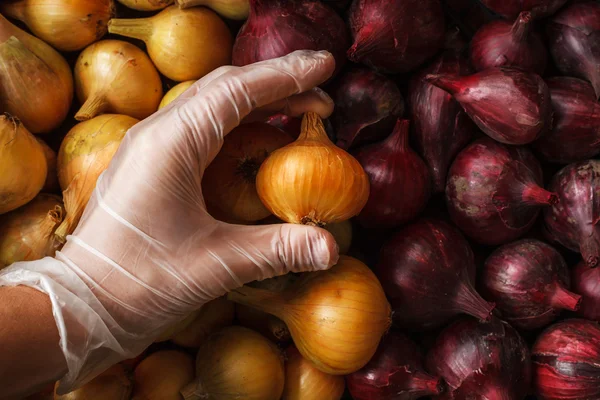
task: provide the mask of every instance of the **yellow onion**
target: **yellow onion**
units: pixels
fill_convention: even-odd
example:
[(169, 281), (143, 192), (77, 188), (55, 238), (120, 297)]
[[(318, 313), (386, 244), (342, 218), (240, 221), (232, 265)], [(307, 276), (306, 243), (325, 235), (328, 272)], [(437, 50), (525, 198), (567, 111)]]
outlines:
[(59, 126), (66, 117), (70, 108), (73, 96), (73, 80), (70, 67), (62, 56), (46, 43), (13, 25), (0, 14), (0, 110), (10, 113), (20, 119), (30, 132), (36, 134), (47, 133)]
[(258, 333), (244, 327), (232, 326), (215, 333), (208, 338), (199, 350), (196, 362), (196, 380), (183, 389), (181, 393), (185, 400), (232, 400), (236, 399), (253, 400), (280, 400), (284, 386), (284, 360), (278, 348), (271, 342)]
[(0, 268), (7, 266), (15, 262), (24, 261), (33, 261), (49, 256), (53, 256), (60, 243), (55, 240), (54, 233), (56, 229), (63, 220), (64, 212), (62, 201), (58, 196), (47, 194), (39, 194), (34, 200), (22, 207), (9, 213), (0, 216)]
[(45, 183), (42, 189), (43, 192), (57, 192), (60, 188), (58, 181), (57, 168), (57, 155), (42, 139), (36, 138), (42, 147), (46, 159), (47, 167), (47, 174)]
[(369, 194), (369, 181), (365, 172), (357, 160), (331, 142), (326, 133), (321, 119), (316, 113), (308, 112), (304, 117), (300, 136), (296, 141), (272, 153), (262, 165), (257, 176), (257, 190), (261, 200), (270, 211), (285, 222), (321, 226), (331, 223), (344, 221), (358, 214), (366, 204)]
[[(125, 371), (122, 365), (117, 364), (112, 367), (85, 385), (67, 394), (60, 395), (55, 392), (53, 400), (130, 400), (132, 389), (132, 384)], [(58, 382), (55, 387), (58, 388)]]
[(172, 4), (173, 4), (174, 0), (117, 0), (122, 4), (129, 8), (140, 11), (154, 11), (163, 9)]
[(106, 114), (78, 124), (70, 130), (63, 140), (58, 156), (58, 172), (59, 182), (63, 192), (63, 199), (67, 215), (56, 232), (57, 239), (64, 243), (66, 236), (72, 233), (79, 221), (90, 198), (99, 176), (108, 166), (128, 129), (140, 121), (124, 115)]
[(169, 90), (164, 96), (160, 103), (159, 108), (160, 109), (164, 108), (176, 99), (194, 84), (197, 81), (191, 80), (189, 81), (181, 82)]
[(47, 164), (43, 148), (36, 139), (22, 124), (19, 120), (8, 114), (0, 115), (0, 215), (11, 211), (31, 201), (40, 191), (44, 185), (47, 174)]
[(352, 373), (363, 367), (371, 358), (375, 352), (381, 338), (390, 326), (391, 320), (391, 309), (380, 283), (372, 271), (362, 262), (347, 256), (341, 256), (338, 264), (329, 270), (304, 274), (297, 282), (282, 292), (272, 291), (245, 286), (229, 293), (228, 298), (235, 302), (251, 306), (274, 315), (283, 320), (289, 328), (293, 341), (301, 354), (323, 372), (335, 375), (343, 375)]
[(325, 226), (325, 229), (331, 233), (335, 239), (338, 245), (340, 254), (347, 254), (350, 248), (352, 243), (353, 233), (352, 223), (347, 220), (337, 223), (329, 224)]
[(256, 190), (256, 177), (261, 165), (271, 152), (292, 142), (292, 138), (284, 132), (266, 123), (252, 123), (241, 125), (228, 134), (221, 150), (214, 160), (205, 171), (202, 184), (203, 192), (206, 203), (210, 204), (232, 219), (253, 222), (266, 218), (271, 214), (261, 201)]
[(203, 7), (183, 10), (175, 6), (171, 6), (153, 17), (132, 19), (113, 19), (108, 23), (110, 33), (143, 40), (146, 44), (150, 57), (160, 72), (168, 78), (177, 81), (197, 80), (220, 66), (231, 64), (231, 57), (233, 45), (233, 36), (225, 23), (215, 12)]
[(187, 8), (197, 6), (205, 6), (211, 8), (222, 16), (229, 19), (236, 20), (243, 20), (247, 19), (250, 11), (250, 7), (249, 0), (177, 0), (177, 2), (181, 8)]
[(286, 366), (285, 385), (282, 400), (340, 400), (345, 390), (345, 382), (342, 376), (329, 375), (316, 369), (310, 362), (303, 358), (295, 347), (291, 346), (286, 351)]
[(100, 114), (109, 113), (124, 114), (141, 120), (149, 116), (157, 110), (163, 93), (161, 79), (152, 62), (144, 52), (131, 43), (115, 40), (105, 40), (94, 43), (82, 52), (77, 60), (74, 71), (76, 92), (79, 99), (83, 104), (75, 116), (76, 120), (83, 121), (88, 120)]
[(34, 35), (61, 51), (74, 51), (79, 50), (98, 40), (107, 33), (107, 23), (114, 16), (115, 8), (113, 0), (13, 0), (0, 4), (0, 12), (7, 16), (21, 21), (27, 25)]
[(180, 351), (167, 350), (155, 352), (142, 361), (136, 368), (134, 372), (134, 390), (132, 400), (181, 400), (181, 396), (180, 391), (194, 379), (195, 366), (193, 357)]

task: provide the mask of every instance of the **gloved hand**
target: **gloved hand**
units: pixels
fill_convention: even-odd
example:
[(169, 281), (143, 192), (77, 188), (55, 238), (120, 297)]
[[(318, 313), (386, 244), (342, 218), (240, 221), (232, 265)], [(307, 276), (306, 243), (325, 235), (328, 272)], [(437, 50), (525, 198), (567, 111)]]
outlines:
[(325, 118), (331, 114), (334, 104), (325, 93), (315, 87), (328, 79), (334, 71), (334, 59), (329, 53), (300, 51), (285, 57), (244, 67), (222, 67), (203, 78), (167, 107), (133, 127), (126, 135), (110, 166), (100, 179), (78, 227), (56, 258), (29, 263), (18, 263), (0, 273), (0, 285), (26, 285), (36, 287), (50, 295), (69, 372), (61, 382), (60, 391), (65, 392), (89, 380), (112, 364), (140, 353), (164, 330), (204, 304), (245, 283), (287, 273), (327, 269), (338, 260), (337, 246), (332, 236), (322, 229), (297, 225), (247, 226), (230, 225), (214, 219), (207, 213), (201, 190), (202, 173), (221, 148), (225, 135), (243, 121), (256, 120), (280, 111), (296, 117), (307, 111), (315, 111)]

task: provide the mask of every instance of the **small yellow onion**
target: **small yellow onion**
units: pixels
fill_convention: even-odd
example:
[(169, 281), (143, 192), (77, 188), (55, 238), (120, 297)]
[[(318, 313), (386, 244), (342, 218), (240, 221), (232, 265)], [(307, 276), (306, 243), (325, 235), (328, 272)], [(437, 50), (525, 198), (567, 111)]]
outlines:
[(84, 121), (104, 113), (113, 113), (127, 115), (142, 120), (156, 111), (163, 95), (161, 79), (152, 62), (144, 52), (131, 43), (115, 40), (104, 40), (95, 43), (85, 49), (78, 58), (75, 67), (75, 85), (78, 98), (83, 104), (75, 116), (77, 120)]
[(177, 0), (177, 2), (181, 8), (188, 8), (196, 6), (205, 6), (212, 9), (223, 17), (234, 20), (244, 20), (248, 18), (250, 10), (249, 0)]
[(331, 233), (335, 239), (338, 245), (340, 254), (347, 254), (350, 249), (352, 243), (353, 233), (352, 223), (348, 220), (337, 223), (329, 224), (325, 225), (325, 229)]
[(180, 351), (167, 350), (153, 353), (141, 362), (136, 368), (134, 372), (134, 388), (132, 400), (181, 400), (181, 396), (180, 391), (194, 379), (195, 368), (193, 357)]
[(183, 389), (181, 393), (185, 400), (232, 400), (236, 399), (253, 400), (280, 400), (284, 386), (284, 360), (278, 348), (271, 342), (258, 333), (244, 327), (232, 326), (212, 334), (204, 343), (199, 350), (196, 362), (196, 380)]
[(295, 284), (282, 292), (271, 291), (244, 286), (229, 293), (228, 298), (235, 302), (251, 306), (279, 317), (285, 322), (300, 353), (320, 370), (326, 373), (336, 375), (344, 375), (352, 373), (363, 367), (373, 356), (381, 338), (391, 325), (391, 309), (380, 283), (372, 271), (362, 262), (347, 256), (341, 256), (338, 264), (329, 270), (304, 274)]
[(129, 8), (140, 11), (154, 11), (163, 9), (169, 6), (169, 5), (173, 4), (174, 0), (117, 0), (122, 4)]
[(222, 149), (206, 170), (203, 179), (202, 185), (205, 201), (221, 211), (228, 217), (232, 219), (253, 222), (266, 218), (272, 213), (261, 202), (256, 189), (256, 176), (263, 161), (274, 151), (292, 142), (292, 138), (284, 132), (266, 123), (250, 123), (241, 125), (228, 134), (224, 141)]
[(47, 164), (43, 148), (36, 139), (22, 124), (19, 120), (8, 114), (0, 115), (0, 215), (11, 211), (31, 201), (40, 191), (44, 185), (47, 174)]
[(122, 365), (117, 364), (101, 374), (85, 385), (67, 394), (61, 395), (57, 394), (58, 382), (55, 388), (54, 400), (130, 400), (132, 389), (132, 382), (128, 377), (125, 370)]
[(113, 19), (108, 23), (110, 33), (143, 40), (146, 44), (150, 57), (160, 72), (168, 78), (177, 81), (197, 80), (220, 66), (231, 64), (233, 37), (228, 27), (220, 17), (212, 11), (204, 7), (183, 10), (175, 6), (171, 6), (153, 17), (133, 19)]
[(160, 109), (164, 108), (176, 99), (194, 84), (197, 81), (191, 80), (189, 81), (181, 82), (169, 90), (164, 96), (160, 103), (159, 108)]
[(56, 232), (57, 239), (64, 243), (66, 236), (72, 233), (78, 223), (89, 200), (100, 174), (107, 168), (127, 131), (139, 121), (133, 118), (123, 115), (106, 114), (78, 124), (70, 130), (63, 140), (58, 156), (58, 172), (59, 182), (63, 192), (63, 198), (67, 215)]
[(257, 176), (257, 189), (261, 200), (270, 211), (285, 222), (321, 226), (346, 220), (358, 214), (366, 204), (369, 194), (369, 178), (357, 160), (331, 142), (327, 135), (320, 117), (316, 113), (308, 112), (304, 117), (300, 136), (296, 141), (272, 153), (262, 165)]
[(303, 358), (299, 352), (294, 346), (290, 346), (286, 351), (286, 368), (285, 385), (282, 400), (340, 400), (344, 393), (345, 387), (344, 377), (327, 374), (316, 369), (310, 362)]
[(61, 51), (73, 51), (80, 50), (99, 39), (107, 33), (107, 23), (115, 14), (115, 5), (113, 0), (13, 0), (0, 4), (0, 12), (7, 16), (21, 21), (27, 25), (34, 35)]
[(41, 139), (37, 138), (44, 152), (47, 164), (47, 175), (45, 183), (42, 189), (43, 192), (55, 192), (59, 191), (60, 187), (58, 182), (57, 167), (57, 154)]
[(20, 119), (30, 132), (36, 134), (47, 133), (58, 127), (65, 119), (70, 108), (73, 96), (73, 79), (70, 67), (62, 56), (46, 43), (13, 25), (0, 14), (0, 110), (10, 113)]
[(24, 261), (33, 261), (49, 256), (54, 256), (55, 251), (59, 248), (60, 243), (55, 240), (54, 233), (56, 229), (63, 220), (64, 212), (62, 201), (58, 196), (42, 193), (29, 203), (22, 207), (0, 217), (0, 268), (7, 266), (15, 262)]

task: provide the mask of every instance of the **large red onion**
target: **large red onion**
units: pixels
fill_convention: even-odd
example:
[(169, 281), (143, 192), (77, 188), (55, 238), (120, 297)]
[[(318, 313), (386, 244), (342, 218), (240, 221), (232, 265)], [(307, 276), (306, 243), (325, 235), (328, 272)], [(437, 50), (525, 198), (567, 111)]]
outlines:
[(365, 68), (351, 68), (341, 74), (328, 90), (336, 106), (331, 118), (336, 134), (338, 146), (346, 150), (352, 147), (381, 140), (390, 134), (398, 118), (404, 114), (404, 102), (401, 92), (393, 81), (382, 75)]
[(347, 28), (343, 20), (333, 9), (319, 1), (313, 0), (250, 0), (250, 13), (248, 19), (239, 32), (233, 48), (233, 65), (242, 66), (265, 60), (276, 58), (286, 55), (296, 50), (326, 50), (332, 53), (336, 61), (336, 73), (342, 68), (346, 61), (345, 53), (349, 46), (349, 37)]
[(439, 0), (354, 0), (349, 11), (349, 23), (354, 43), (347, 53), (350, 60), (358, 63), (362, 63), (381, 72), (392, 73), (404, 73), (413, 70), (435, 54), (444, 43), (445, 25), (443, 10)]
[(478, 0), (493, 11), (509, 19), (514, 20), (522, 11), (531, 11), (536, 18), (544, 17), (554, 13), (568, 1), (566, 0)]
[(453, 317), (462, 313), (471, 315), (481, 320), (489, 320), (494, 305), (483, 300), (473, 287), (475, 280), (475, 266), (473, 253), (467, 241), (456, 229), (447, 223), (435, 220), (421, 220), (399, 231), (382, 247), (379, 262), (375, 271), (394, 310), (394, 321), (400, 323), (403, 329), (414, 331), (430, 330), (443, 325)]
[(436, 395), (443, 392), (444, 385), (442, 380), (424, 371), (423, 364), (423, 355), (420, 348), (413, 341), (403, 334), (390, 332), (382, 340), (376, 353), (367, 365), (360, 370), (346, 377), (347, 385), (353, 400), (415, 400), (424, 396)]
[(551, 207), (545, 209), (544, 216), (547, 232), (553, 240), (574, 251), (581, 253), (585, 262), (592, 267), (596, 266), (600, 258), (600, 227), (598, 223), (600, 219), (600, 162), (595, 159), (567, 165), (554, 176), (549, 189), (557, 193), (559, 201)]
[(595, 90), (596, 98), (600, 97), (600, 4), (597, 0), (587, 2), (571, 4), (551, 19), (547, 26), (550, 50), (556, 65), (563, 74), (582, 78), (591, 82)]
[(435, 399), (446, 400), (472, 400), (476, 399), (495, 400), (522, 400), (528, 394), (531, 378), (531, 368), (530, 355), (527, 345), (514, 328), (505, 322), (495, 319), (490, 323), (480, 323), (470, 318), (463, 318), (449, 326), (441, 333), (433, 347), (428, 354), (426, 364), (429, 370), (443, 378), (448, 386), (447, 392)]
[(569, 291), (570, 281), (569, 271), (566, 263), (561, 254), (551, 246), (538, 240), (532, 239), (525, 239), (502, 246), (492, 253), (485, 263), (481, 280), (483, 288), (482, 293), (490, 300), (495, 302), (503, 317), (514, 326), (521, 329), (535, 329), (543, 327), (549, 324), (557, 317), (561, 310), (577, 310), (582, 297)]
[(409, 147), (409, 120), (398, 120), (393, 132), (386, 140), (360, 149), (355, 153), (355, 157), (360, 163), (369, 177), (370, 183), (370, 194), (367, 203), (357, 218), (361, 225), (370, 228), (390, 228), (398, 226), (413, 219), (423, 211), (431, 195), (431, 179), (428, 168), (422, 159)]
[(600, 398), (600, 327), (597, 323), (581, 319), (570, 319), (555, 324), (548, 328), (539, 336), (532, 349), (533, 367), (533, 377), (536, 394), (540, 400), (594, 400)]
[(552, 110), (549, 90), (542, 78), (535, 74), (515, 69), (502, 68), (490, 68), (467, 77), (449, 74), (428, 75), (425, 79), (431, 83), (451, 93), (482, 131), (495, 140), (503, 143), (516, 145), (530, 143), (542, 135), (551, 127), (552, 117)]
[(467, 236), (480, 243), (488, 245), (498, 245), (517, 239), (528, 231), (534, 223), (542, 206), (553, 204), (557, 199), (556, 195), (543, 189), (542, 171), (539, 163), (528, 149), (524, 147), (503, 145), (488, 138), (482, 138), (473, 143), (459, 153), (449, 171), (446, 189), (446, 199), (448, 210), (453, 221)]
[(573, 290), (582, 295), (582, 299), (581, 306), (577, 312), (577, 314), (584, 318), (594, 320), (600, 322), (600, 268), (591, 268), (583, 262), (580, 262), (572, 271), (572, 286)]

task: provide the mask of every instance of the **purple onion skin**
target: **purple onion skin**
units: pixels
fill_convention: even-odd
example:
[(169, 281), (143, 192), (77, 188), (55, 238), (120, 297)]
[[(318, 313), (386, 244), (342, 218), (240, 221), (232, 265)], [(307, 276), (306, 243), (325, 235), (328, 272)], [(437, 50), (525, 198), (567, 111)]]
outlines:
[(566, 0), (478, 0), (493, 11), (513, 21), (522, 11), (531, 11), (533, 15), (536, 19), (554, 14), (559, 9), (568, 1)]
[(429, 74), (449, 73), (453, 74), (466, 75), (471, 74), (471, 69), (466, 59), (457, 52), (453, 51), (446, 51), (427, 67), (413, 77), (409, 87), (409, 96), (411, 107), (411, 118), (413, 122), (413, 131), (417, 149), (428, 165), (433, 179), (433, 188), (435, 193), (442, 193), (445, 188), (447, 172), (456, 154), (470, 142), (477, 128), (456, 100), (447, 92), (425, 81), (424, 77)]
[(441, 326), (457, 315), (465, 313), (482, 320), (489, 320), (494, 305), (483, 300), (473, 287), (475, 280), (475, 266), (473, 253), (467, 241), (455, 228), (445, 222), (434, 220), (420, 220), (396, 233), (381, 249), (379, 262), (375, 271), (394, 310), (394, 321), (403, 329), (410, 331), (427, 331)]
[(410, 339), (401, 333), (389, 332), (382, 340), (376, 353), (367, 365), (360, 370), (346, 377), (347, 386), (351, 395), (354, 400), (415, 400), (422, 397), (440, 394), (444, 388), (443, 380), (425, 372), (423, 365), (423, 355), (420, 348)]
[(534, 387), (539, 400), (594, 400), (600, 398), (600, 326), (595, 322), (579, 319), (570, 319), (555, 324), (546, 329), (538, 338), (532, 349)]
[(551, 207), (546, 208), (544, 214), (545, 227), (551, 238), (571, 250), (582, 254), (583, 260), (591, 267), (597, 266), (600, 256), (600, 228), (598, 224), (600, 217), (600, 160), (589, 160), (581, 162), (570, 164), (559, 171), (552, 179), (549, 189), (557, 193), (559, 201)]
[(496, 141), (507, 144), (522, 145), (532, 142), (544, 134), (551, 127), (552, 119), (552, 110), (549, 89), (540, 76), (516, 69), (500, 67), (487, 69), (470, 76), (463, 77), (451, 74), (428, 75), (425, 79), (432, 84), (441, 88), (452, 94), (479, 128), (486, 134)]
[(470, 318), (462, 318), (443, 330), (427, 357), (426, 365), (430, 371), (442, 377), (447, 383), (448, 391), (435, 398), (441, 400), (470, 400), (475, 399), (498, 400), (523, 400), (528, 393), (531, 380), (531, 363), (529, 350), (525, 342), (516, 331), (508, 323), (495, 319), (490, 323), (480, 323)]
[(573, 290), (582, 295), (582, 299), (581, 306), (577, 312), (578, 315), (584, 318), (600, 322), (600, 268), (591, 268), (583, 262), (580, 262), (572, 271), (572, 286)]
[(600, 97), (600, 4), (596, 0), (582, 3), (573, 3), (552, 18), (547, 24), (547, 28), (549, 48), (557, 68), (565, 75), (582, 78), (592, 83), (596, 94), (596, 98)]
[(542, 206), (548, 205), (556, 201), (556, 196), (542, 189), (542, 171), (539, 163), (528, 149), (524, 147), (502, 145), (488, 138), (483, 138), (474, 142), (459, 153), (449, 171), (446, 189), (446, 201), (451, 219), (464, 233), (478, 243), (489, 245), (499, 245), (515, 240), (524, 234), (533, 226)]
[(336, 62), (335, 74), (341, 70), (346, 61), (345, 53), (350, 44), (349, 33), (343, 20), (333, 9), (319, 1), (313, 0), (300, 0), (296, 1), (280, 0), (250, 0), (250, 16), (238, 34), (233, 49), (233, 65), (242, 66), (283, 56), (297, 50), (326, 50), (332, 53)]
[(380, 72), (387, 73), (405, 73), (413, 70), (435, 54), (443, 46), (445, 34), (445, 23), (443, 10), (439, 0), (354, 0), (349, 11), (349, 24), (354, 43), (347, 53), (349, 59), (354, 62), (364, 64)]
[(327, 90), (336, 104), (334, 112), (331, 118), (336, 132), (338, 146), (346, 150), (350, 148), (374, 142), (386, 138), (392, 131), (398, 118), (404, 114), (404, 100), (400, 91), (394, 82), (387, 77), (365, 68), (352, 68), (343, 72)]

